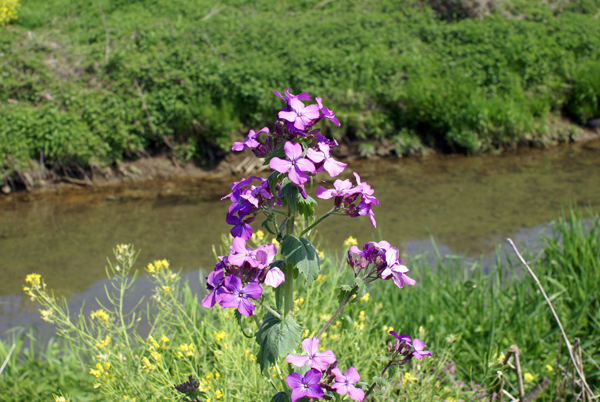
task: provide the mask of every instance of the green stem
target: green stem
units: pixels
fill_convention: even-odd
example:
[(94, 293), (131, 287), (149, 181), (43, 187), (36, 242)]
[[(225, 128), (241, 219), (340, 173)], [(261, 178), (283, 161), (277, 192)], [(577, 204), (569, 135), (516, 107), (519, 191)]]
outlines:
[(331, 324), (339, 314), (350, 299), (356, 294), (356, 290), (352, 290), (348, 295), (342, 302), (340, 305), (330, 318), (317, 334), (315, 338), (319, 338)]
[(285, 271), (284, 273), (285, 277), (284, 288), (285, 292), (284, 311), (284, 316), (293, 316), (294, 303), (293, 294), (293, 284), (294, 278), (293, 280), (294, 267), (289, 263), (285, 265)]
[[(381, 372), (379, 377), (383, 377), (383, 376), (387, 370), (394, 362), (394, 360), (390, 360), (388, 363)], [(376, 385), (376, 382), (373, 382), (373, 383), (370, 387), (365, 395), (364, 400), (366, 401), (368, 396), (369, 396), (374, 389)]]
[(310, 226), (300, 233), (299, 237), (301, 237), (311, 230), (319, 224), (324, 220), (333, 214), (338, 210), (334, 207), (333, 209), (323, 215), (314, 222)]
[[(282, 320), (282, 316), (269, 306), (263, 303), (261, 303), (262, 307), (263, 307), (278, 319), (281, 320)], [(257, 324), (259, 327), (260, 329), (260, 324), (259, 326), (258, 321), (257, 319)]]

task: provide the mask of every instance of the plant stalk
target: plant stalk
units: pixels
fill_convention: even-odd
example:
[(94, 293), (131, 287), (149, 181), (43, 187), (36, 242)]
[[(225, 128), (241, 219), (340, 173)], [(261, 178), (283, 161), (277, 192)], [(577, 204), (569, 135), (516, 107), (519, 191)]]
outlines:
[(339, 314), (344, 307), (351, 298), (357, 293), (354, 289), (341, 303), (340, 305), (330, 318), (317, 334), (315, 338), (319, 338), (331, 324)]
[[(383, 376), (387, 370), (394, 362), (394, 360), (393, 359), (388, 362), (388, 363), (381, 372), (379, 377), (383, 377)], [(364, 401), (369, 396), (374, 389), (376, 385), (376, 382), (373, 382), (373, 383), (369, 388), (366, 394), (365, 393)]]
[(323, 215), (314, 222), (310, 226), (300, 233), (299, 237), (303, 236), (304, 235), (315, 227), (319, 224), (324, 220), (337, 211), (338, 210), (334, 207), (333, 209)]

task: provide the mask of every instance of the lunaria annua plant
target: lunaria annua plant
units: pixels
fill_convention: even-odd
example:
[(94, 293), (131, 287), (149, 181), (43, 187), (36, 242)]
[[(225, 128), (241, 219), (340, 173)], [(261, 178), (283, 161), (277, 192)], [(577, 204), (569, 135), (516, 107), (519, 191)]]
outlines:
[[(319, 276), (320, 262), (316, 249), (305, 236), (331, 215), (346, 215), (352, 217), (368, 217), (372, 225), (376, 226), (373, 208), (379, 205), (373, 189), (354, 172), (355, 183), (348, 179), (335, 181), (330, 189), (319, 186), (315, 192), (316, 197), (325, 200), (333, 199), (333, 207), (319, 218), (315, 217), (315, 200), (306, 191), (312, 189), (314, 175), (325, 170), (332, 178), (338, 176), (347, 166), (331, 157), (331, 149), (338, 145), (335, 139), (327, 139), (315, 125), (324, 118), (340, 126), (333, 112), (323, 105), (321, 98), (316, 97), (316, 104), (305, 105), (302, 101), (312, 101), (309, 93), (291, 94), (286, 88), (285, 95), (273, 92), (285, 102), (272, 129), (265, 127), (255, 133), (252, 129), (244, 141), (234, 143), (232, 150), (239, 151), (250, 148), (274, 170), (267, 179), (252, 176), (233, 183), (229, 194), (222, 198), (231, 201), (226, 220), (232, 227), (230, 233), (234, 238), (228, 255), (220, 256), (219, 261), (206, 279), (208, 294), (201, 303), (206, 309), (218, 305), (222, 308), (234, 308), (237, 320), (242, 320), (244, 316), (254, 316), (260, 328), (255, 336), (259, 347), (257, 362), (263, 370), (285, 358), (292, 370), (285, 380), (290, 388), (280, 390), (272, 399), (279, 402), (315, 399), (340, 400), (346, 393), (353, 401), (363, 401), (374, 389), (378, 379), (369, 387), (360, 381), (360, 367), (338, 368), (335, 353), (331, 350), (319, 351), (319, 338), (337, 317), (348, 302), (366, 293), (366, 284), (378, 280), (391, 280), (399, 288), (417, 283), (408, 276), (409, 270), (399, 257), (399, 250), (385, 241), (367, 243), (360, 249), (354, 245), (348, 252), (347, 262), (354, 275), (353, 283), (340, 285), (339, 307), (315, 336), (301, 340), (301, 326), (294, 320), (294, 289), (309, 285)], [(384, 374), (389, 367), (431, 355), (422, 341), (392, 332), (398, 342), (389, 345), (389, 360), (380, 375)], [(260, 216), (264, 218), (261, 226), (276, 238), (275, 244), (260, 245), (253, 250), (245, 242), (252, 237), (253, 230), (250, 224)], [(275, 305), (268, 305), (265, 291), (271, 287), (275, 293)], [(295, 223), (301, 217), (307, 223), (302, 231)], [(305, 354), (292, 354), (300, 344)], [(282, 259), (275, 260), (278, 253), (277, 245)], [(259, 135), (267, 138), (259, 142)]]

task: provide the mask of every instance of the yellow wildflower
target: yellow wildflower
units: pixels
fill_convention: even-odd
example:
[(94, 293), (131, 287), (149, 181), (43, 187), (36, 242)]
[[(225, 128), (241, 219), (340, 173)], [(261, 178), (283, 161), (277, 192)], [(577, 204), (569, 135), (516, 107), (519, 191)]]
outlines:
[(61, 396), (53, 395), (54, 399), (54, 402), (68, 402), (68, 400), (63, 396)]
[(323, 259), (325, 258), (325, 254), (321, 251), (320, 250), (316, 250), (317, 252), (317, 256), (318, 254), (319, 259)]
[(545, 366), (545, 368), (549, 371), (553, 371), (553, 367), (552, 366), (548, 364), (548, 365)]
[(150, 363), (150, 362), (147, 357), (143, 357), (141, 360), (143, 364), (141, 369), (147, 372), (148, 371), (154, 370), (156, 369), (156, 365)]
[(497, 363), (499, 364), (503, 364), (505, 359), (505, 355), (502, 351), (499, 356), (496, 360)]
[(26, 283), (31, 283), (31, 284), (34, 288), (38, 288), (40, 287), (41, 279), (41, 275), (37, 274), (28, 274), (25, 279)]
[(529, 383), (534, 381), (534, 376), (530, 373), (524, 373), (523, 377), (525, 381)]
[(104, 340), (99, 340), (99, 341), (96, 345), (96, 346), (101, 348), (104, 347), (108, 346), (108, 345), (110, 342), (110, 338), (107, 334)]
[(213, 332), (213, 336), (216, 342), (220, 342), (221, 341), (226, 337), (226, 333), (223, 331), (215, 332), (217, 331)]
[[(184, 344), (179, 346), (179, 351), (185, 353), (185, 356), (190, 357), (194, 356), (194, 346), (191, 342), (189, 345)], [(181, 353), (178, 353), (178, 358), (180, 354)]]
[(95, 367), (96, 367), (96, 369), (92, 368), (91, 370), (90, 368), (89, 374), (91, 374), (95, 376), (97, 378), (102, 377), (100, 376), (104, 373), (104, 369), (100, 363), (97, 363)]
[(155, 266), (151, 263), (149, 263), (146, 269), (148, 272), (152, 274), (156, 272), (156, 270)]
[(165, 344), (170, 341), (168, 337), (167, 337), (163, 334), (161, 334), (160, 341), (161, 339), (162, 347), (165, 348)]
[(223, 392), (222, 394), (221, 390), (217, 390), (215, 393), (215, 398), (217, 399), (221, 399), (223, 396)]
[(307, 328), (303, 333), (302, 337), (305, 338), (307, 338), (309, 333), (309, 331)]
[(345, 247), (356, 246), (358, 245), (357, 239), (352, 236), (349, 236), (344, 242), (343, 244)]
[(327, 277), (327, 275), (323, 275), (319, 274), (316, 280), (317, 283), (320, 283), (324, 281)]
[(164, 294), (166, 294), (170, 292), (171, 291), (171, 287), (169, 286), (165, 286), (164, 288), (163, 286), (163, 290), (162, 288)]
[(358, 320), (361, 322), (364, 322), (365, 320), (365, 311), (360, 311)]
[(263, 231), (261, 230), (259, 230), (251, 235), (251, 240), (256, 243), (261, 241), (264, 239), (265, 235)]
[(302, 304), (304, 301), (305, 300), (301, 297), (295, 300), (294, 301), (294, 305), (298, 306), (302, 305)]
[(109, 321), (110, 317), (108, 313), (105, 312), (107, 311), (101, 310), (95, 310), (97, 311), (93, 311), (90, 315), (90, 318), (93, 319), (97, 318), (99, 320), (106, 323), (107, 322)]
[(159, 362), (160, 361), (162, 356), (158, 352), (154, 351), (153, 351), (150, 353), (153, 359), (157, 362)]
[(152, 350), (159, 348), (160, 346), (156, 340), (154, 339), (152, 335), (149, 335), (148, 340), (151, 346), (149, 346), (149, 349)]
[(412, 382), (416, 382), (417, 380), (418, 379), (409, 372), (408, 372), (404, 374), (402, 380), (402, 384), (405, 385), (408, 381)]
[(53, 313), (52, 310), (39, 310), (41, 314), (43, 320), (51, 323), (53, 322), (52, 317), (51, 319)]
[(362, 303), (367, 302), (368, 302), (370, 298), (370, 294), (369, 293), (365, 293), (365, 295), (360, 298), (359, 297), (359, 301), (364, 302)]

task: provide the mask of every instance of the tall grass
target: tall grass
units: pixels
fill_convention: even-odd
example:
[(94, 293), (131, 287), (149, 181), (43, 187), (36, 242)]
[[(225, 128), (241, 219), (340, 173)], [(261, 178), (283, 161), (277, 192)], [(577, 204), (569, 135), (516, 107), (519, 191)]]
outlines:
[[(554, 381), (559, 333), (556, 323), (532, 279), (518, 267), (516, 258), (497, 247), (495, 266), (485, 275), (478, 264), (467, 264), (458, 256), (439, 256), (433, 265), (425, 255), (406, 258), (419, 282), (416, 286), (400, 291), (391, 284), (382, 283), (369, 289), (370, 296), (348, 305), (340, 318), (322, 337), (323, 347), (332, 349), (344, 367), (356, 365), (365, 383), (380, 370), (390, 329), (423, 338), (435, 357), (429, 364), (433, 374), (424, 373), (425, 366), (408, 368), (417, 381), (401, 381), (405, 376), (396, 374), (397, 381), (386, 390), (380, 389), (375, 400), (442, 400), (446, 397), (471, 398), (471, 383), (490, 385), (499, 367), (496, 360), (512, 344), (517, 344), (521, 352), (521, 366), (537, 380), (546, 375)], [(0, 380), (1, 399), (12, 401), (27, 393), (33, 395), (31, 400), (46, 400), (50, 392), (72, 393), (73, 400), (95, 400), (101, 391), (105, 399), (117, 400), (125, 395), (151, 399), (161, 397), (176, 398), (170, 384), (184, 381), (189, 373), (204, 379), (213, 393), (219, 389), (225, 400), (268, 400), (275, 388), (282, 388), (282, 378), (276, 370), (261, 375), (253, 361), (257, 346), (254, 340), (241, 335), (240, 329), (227, 310), (202, 310), (187, 283), (173, 290), (174, 299), (157, 303), (156, 296), (165, 295), (163, 285), (157, 285), (149, 316), (160, 317), (151, 332), (157, 340), (163, 333), (170, 339), (169, 348), (159, 349), (167, 371), (140, 370), (140, 357), (150, 355), (150, 342), (144, 334), (130, 338), (137, 363), (125, 364), (111, 360), (111, 369), (127, 380), (109, 385), (87, 373), (95, 364), (94, 357), (98, 352), (78, 341), (79, 350), (87, 350), (91, 360), (78, 357), (80, 353), (67, 349), (59, 354), (59, 343), (52, 342), (40, 354), (29, 349), (13, 356)], [(600, 217), (583, 218), (577, 211), (555, 222), (552, 235), (545, 237), (543, 250), (539, 254), (525, 253), (553, 303), (570, 339), (580, 337), (584, 351), (597, 359), (600, 347), (599, 271), (600, 265)], [(336, 291), (332, 284), (347, 277), (349, 272), (333, 252), (325, 256), (321, 276), (315, 285), (300, 293), (296, 301), (296, 317), (308, 334), (328, 318), (336, 306)], [(590, 385), (597, 394), (600, 387), (600, 372), (588, 361), (584, 367)], [(178, 345), (193, 343), (197, 349), (192, 360), (177, 358)], [(249, 319), (240, 325), (247, 335), (255, 334), (255, 323)], [(457, 371), (453, 379), (444, 373), (445, 362), (453, 361)], [(9, 344), (0, 345), (0, 361), (4, 360)], [(544, 393), (546, 400), (551, 400), (553, 385)], [(360, 336), (352, 342), (350, 336), (358, 330)], [(140, 395), (141, 383), (149, 392)], [(104, 340), (104, 332), (92, 335)], [(101, 385), (97, 390), (90, 387), (93, 383)], [(564, 351), (561, 363), (567, 365)], [(533, 385), (526, 382), (526, 391)]]

